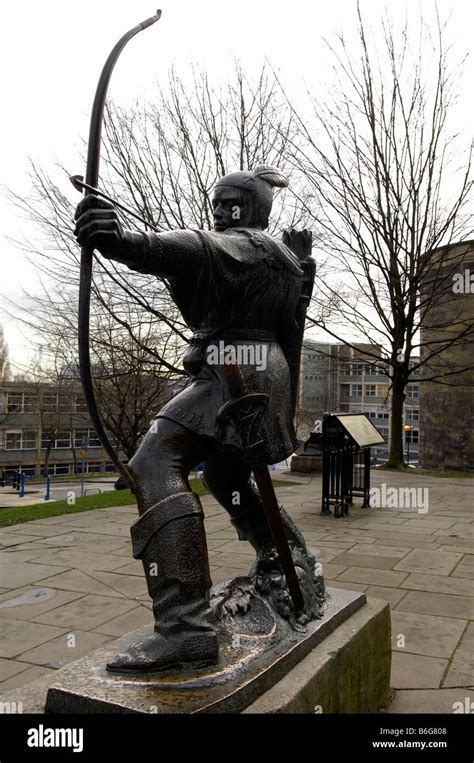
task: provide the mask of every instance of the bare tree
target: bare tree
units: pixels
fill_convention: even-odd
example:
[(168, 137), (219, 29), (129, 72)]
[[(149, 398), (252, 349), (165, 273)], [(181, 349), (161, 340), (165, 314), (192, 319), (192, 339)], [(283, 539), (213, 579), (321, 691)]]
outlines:
[[(234, 74), (226, 85), (212, 86), (205, 72), (194, 69), (192, 83), (186, 83), (174, 69), (170, 71), (167, 87), (158, 91), (154, 101), (127, 111), (109, 103), (106, 116), (101, 179), (101, 185), (108, 193), (136, 211), (159, 230), (191, 227), (209, 229), (212, 225), (211, 193), (217, 179), (231, 170), (251, 168), (259, 164), (274, 164), (291, 177), (295, 172), (287, 157), (289, 144), (298, 140), (295, 119), (275, 76), (264, 67), (258, 77), (250, 82), (236, 63)], [(79, 249), (73, 235), (74, 194), (67, 198), (47, 171), (32, 163), (30, 176), (32, 195), (27, 199), (10, 193), (17, 207), (35, 224), (41, 235), (37, 240), (17, 242), (28, 253), (43, 282), (38, 299), (45, 306), (52, 291), (55, 309), (70, 309), (70, 303), (76, 301), (79, 269)], [(96, 312), (112, 315), (136, 342), (133, 323), (125, 326), (119, 308), (126, 301), (133, 304), (137, 314), (145, 314), (169, 327), (184, 341), (189, 335), (188, 329), (172, 302), (166, 280), (135, 273), (116, 263), (97, 258), (93, 288)], [(304, 224), (306, 215), (291, 193), (284, 190), (278, 194), (272, 219), (273, 232)], [(150, 346), (150, 351), (157, 364), (167, 367), (168, 359), (159, 353), (159, 346)], [(133, 218), (123, 220), (130, 229), (138, 227)]]
[(8, 346), (5, 339), (3, 329), (0, 325), (0, 385), (2, 385), (9, 380), (10, 375), (10, 371), (9, 356)]
[[(420, 367), (454, 343), (472, 341), (474, 322), (460, 316), (455, 333), (439, 334), (440, 340), (422, 353), (422, 361), (411, 360), (420, 353), (419, 329), (432, 306), (453, 287), (445, 261), (435, 249), (468, 238), (473, 218), (466, 211), (471, 188), (471, 150), (460, 150), (459, 134), (449, 128), (449, 113), (455, 102), (458, 68), (450, 65), (444, 38), (445, 29), (439, 21), (433, 34), (420, 22), (419, 36), (407, 25), (397, 34), (386, 16), (376, 33), (369, 34), (358, 7), (358, 47), (348, 46), (342, 35), (332, 49), (340, 82), (327, 105), (314, 102), (314, 121), (299, 119), (300, 139), (292, 152), (294, 164), (307, 179), (312, 192), (299, 199), (322, 237), (322, 247), (331, 257), (334, 266), (329, 277), (320, 277), (318, 286), (327, 299), (336, 298), (339, 318), (312, 317), (312, 322), (334, 339), (355, 348), (358, 341), (367, 344), (366, 360), (377, 365), (390, 377), (391, 417), (389, 466), (397, 468), (403, 465), (402, 418), (406, 386)], [(436, 381), (455, 384), (455, 374), (465, 369), (448, 367), (437, 370)], [(383, 346), (386, 360), (381, 364), (378, 347)]]
[[(182, 344), (176, 334), (167, 326), (157, 325), (149, 315), (137, 314), (133, 305), (113, 305), (111, 313), (102, 311), (97, 304), (91, 322), (91, 355), (95, 391), (104, 425), (120, 451), (130, 459), (154, 416), (176, 388), (183, 385), (182, 375), (175, 373), (178, 358), (182, 351)], [(43, 443), (47, 442), (45, 458), (46, 464), (59, 431), (71, 433), (70, 444), (75, 465), (77, 460), (74, 430), (90, 428), (90, 422), (81, 393), (77, 355), (77, 332), (74, 311), (62, 303), (56, 305), (50, 293), (47, 299), (30, 301), (28, 322), (30, 331), (36, 331), (40, 349), (40, 360), (33, 365), (28, 377), (37, 382)], [(155, 356), (166, 358), (166, 364), (157, 361)], [(112, 314), (119, 316), (118, 322)]]

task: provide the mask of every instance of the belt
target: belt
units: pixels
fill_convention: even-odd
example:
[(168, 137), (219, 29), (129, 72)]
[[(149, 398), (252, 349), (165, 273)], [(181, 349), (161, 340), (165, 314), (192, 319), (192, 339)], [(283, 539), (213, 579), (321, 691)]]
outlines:
[(241, 329), (228, 329), (225, 331), (221, 331), (214, 329), (208, 329), (210, 330), (196, 331), (188, 342), (191, 344), (204, 344), (212, 340), (217, 340), (221, 339), (230, 341), (235, 340), (260, 341), (278, 342), (278, 336), (276, 332), (263, 330)]

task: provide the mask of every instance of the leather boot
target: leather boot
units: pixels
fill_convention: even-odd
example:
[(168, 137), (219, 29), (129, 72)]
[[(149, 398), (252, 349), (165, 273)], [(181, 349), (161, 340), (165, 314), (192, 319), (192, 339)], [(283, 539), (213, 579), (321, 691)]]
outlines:
[(186, 668), (190, 669), (216, 664), (218, 657), (218, 645), (215, 617), (209, 605), (209, 593), (211, 585), (207, 547), (204, 529), (202, 508), (198, 497), (189, 492), (174, 494), (152, 506), (132, 526), (133, 556), (142, 560), (155, 618), (154, 634), (140, 642), (129, 647), (127, 652), (119, 655), (106, 666), (109, 671), (129, 672), (142, 671), (154, 672)]
[[(271, 533), (268, 526), (260, 495), (256, 490), (252, 488), (252, 493), (247, 499), (242, 507), (236, 512), (233, 506), (231, 522), (236, 529), (240, 540), (248, 540), (256, 551), (257, 555), (265, 548), (274, 546)], [(281, 504), (279, 504), (281, 516), (288, 541), (301, 549), (308, 559), (315, 559), (308, 550), (302, 534)]]

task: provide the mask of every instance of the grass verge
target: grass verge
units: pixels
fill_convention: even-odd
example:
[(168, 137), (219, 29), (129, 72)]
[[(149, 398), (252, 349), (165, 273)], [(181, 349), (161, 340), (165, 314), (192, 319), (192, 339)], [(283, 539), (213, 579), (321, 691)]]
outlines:
[[(135, 498), (128, 489), (119, 491), (109, 491), (99, 494), (77, 498), (74, 504), (70, 505), (67, 500), (61, 500), (0, 509), (0, 527), (4, 527), (45, 518), (83, 512), (97, 509), (136, 504)], [(209, 492), (204, 486), (201, 479), (191, 480), (192, 490), (199, 495), (205, 495)], [(273, 480), (274, 487), (279, 487), (296, 485), (301, 483), (287, 480)]]

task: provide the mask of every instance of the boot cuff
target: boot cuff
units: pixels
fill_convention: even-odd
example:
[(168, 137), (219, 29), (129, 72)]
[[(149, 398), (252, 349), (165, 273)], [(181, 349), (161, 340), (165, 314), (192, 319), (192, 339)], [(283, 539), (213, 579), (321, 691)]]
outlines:
[(198, 497), (193, 492), (183, 492), (169, 496), (150, 507), (131, 527), (133, 556), (136, 560), (142, 558), (145, 549), (155, 534), (161, 530), (164, 526), (178, 519), (190, 516), (198, 516), (204, 520), (203, 511)]

